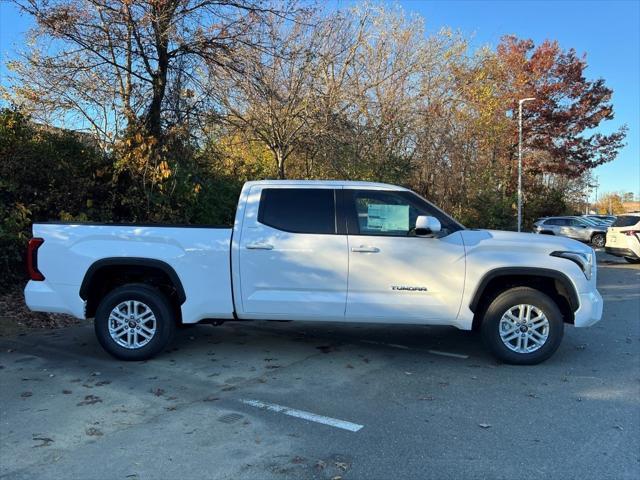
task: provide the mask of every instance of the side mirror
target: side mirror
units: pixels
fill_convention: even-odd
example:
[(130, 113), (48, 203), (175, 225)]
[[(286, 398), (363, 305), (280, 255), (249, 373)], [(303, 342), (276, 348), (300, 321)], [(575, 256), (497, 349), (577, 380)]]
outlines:
[(421, 215), (417, 217), (416, 222), (415, 230), (416, 236), (425, 236), (433, 234), (441, 231), (441, 225), (440, 221), (436, 218), (431, 216), (425, 216)]

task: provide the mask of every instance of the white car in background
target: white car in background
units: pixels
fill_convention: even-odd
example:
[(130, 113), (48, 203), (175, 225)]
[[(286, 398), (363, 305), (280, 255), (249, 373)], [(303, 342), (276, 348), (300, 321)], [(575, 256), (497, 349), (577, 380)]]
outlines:
[(640, 212), (634, 212), (618, 216), (615, 222), (608, 229), (606, 239), (605, 251), (612, 255), (623, 257), (630, 263), (640, 263)]

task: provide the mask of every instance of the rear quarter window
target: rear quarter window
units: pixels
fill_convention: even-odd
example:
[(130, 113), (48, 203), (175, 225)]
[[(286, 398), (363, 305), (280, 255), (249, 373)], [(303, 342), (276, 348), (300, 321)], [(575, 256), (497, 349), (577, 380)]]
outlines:
[(622, 216), (618, 216), (615, 221), (612, 225), (614, 227), (626, 227), (633, 226), (640, 223), (640, 216), (628, 215), (624, 215)]

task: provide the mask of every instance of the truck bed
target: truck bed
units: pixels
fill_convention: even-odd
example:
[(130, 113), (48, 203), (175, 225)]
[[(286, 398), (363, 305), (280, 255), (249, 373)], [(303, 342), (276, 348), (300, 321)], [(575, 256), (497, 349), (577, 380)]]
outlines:
[(33, 310), (50, 311), (70, 314), (79, 318), (85, 318), (85, 303), (79, 292), (84, 279), (91, 266), (102, 259), (134, 258), (164, 263), (180, 277), (186, 297), (181, 307), (183, 323), (194, 323), (206, 318), (232, 318), (234, 309), (231, 290), (230, 265), (231, 228), (204, 226), (56, 223), (34, 223), (32, 236), (43, 238), (44, 242), (38, 251), (38, 267), (46, 279), (41, 282), (30, 282), (25, 292), (27, 305)]

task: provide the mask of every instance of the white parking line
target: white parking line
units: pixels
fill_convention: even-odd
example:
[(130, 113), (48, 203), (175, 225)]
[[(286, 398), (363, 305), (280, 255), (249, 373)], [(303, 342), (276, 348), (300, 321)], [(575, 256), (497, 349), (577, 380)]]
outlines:
[(468, 356), (469, 355), (446, 352), (434, 350), (428, 350), (428, 352), (435, 355), (439, 355), (449, 357), (463, 359), (467, 359), (470, 357)]
[(370, 344), (379, 345), (395, 348), (409, 350), (421, 351), (436, 355), (444, 356), (454, 358), (464, 359), (468, 359), (470, 357), (465, 354), (460, 354), (440, 351), (438, 350), (429, 350), (415, 349), (404, 345), (388, 343), (370, 340), (361, 340), (362, 343), (366, 343)]
[(286, 415), (335, 427), (353, 432), (356, 432), (363, 428), (363, 425), (356, 424), (351, 422), (341, 420), (287, 407), (281, 405), (263, 402), (258, 400), (246, 399), (239, 400), (244, 404), (259, 408), (278, 413), (282, 413)]
[(371, 340), (361, 340), (362, 343), (366, 343), (370, 344), (379, 345), (402, 349), (411, 350), (411, 348), (407, 346), (398, 344), (393, 344), (387, 343)]

